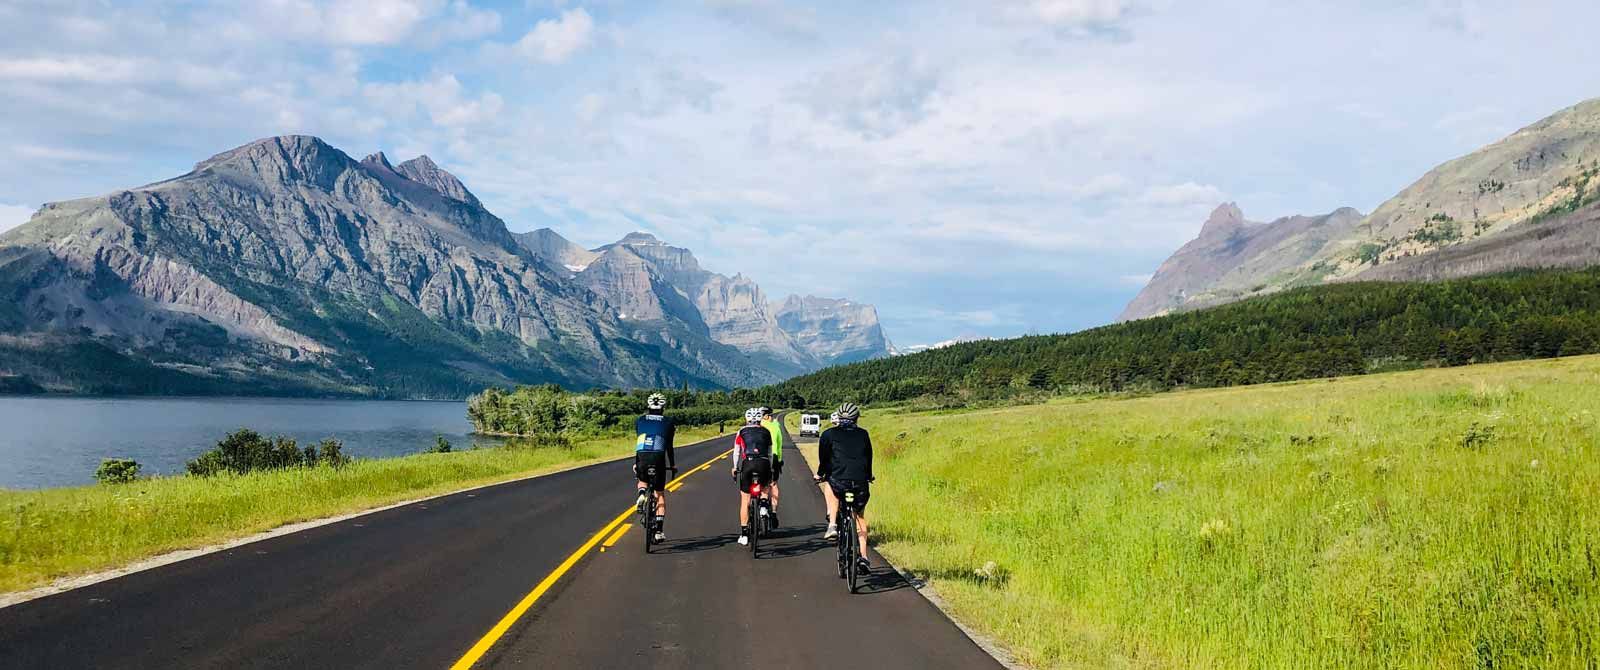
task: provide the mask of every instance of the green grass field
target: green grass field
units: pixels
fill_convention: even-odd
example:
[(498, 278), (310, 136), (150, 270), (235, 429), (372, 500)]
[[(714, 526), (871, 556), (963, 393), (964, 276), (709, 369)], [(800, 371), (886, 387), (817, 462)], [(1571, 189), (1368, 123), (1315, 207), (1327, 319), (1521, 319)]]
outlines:
[[(0, 490), (0, 594), (39, 586), (61, 577), (110, 568), (175, 550), (207, 546), (293, 523), (355, 512), (417, 498), (631, 455), (631, 435), (578, 442), (571, 448), (495, 448), (357, 461), (339, 470), (323, 467), (206, 478), (177, 476), (148, 479), (124, 485), (101, 485), (26, 491)], [(678, 441), (684, 445), (716, 435), (714, 427), (681, 430)]]
[(878, 465), (871, 514), (878, 548), (899, 566), (929, 580), (958, 617), (999, 640), (1036, 668), (1600, 668), (1600, 357), (1581, 357), (1115, 399), (1086, 400), (960, 413), (870, 412), (862, 422), (873, 433)]

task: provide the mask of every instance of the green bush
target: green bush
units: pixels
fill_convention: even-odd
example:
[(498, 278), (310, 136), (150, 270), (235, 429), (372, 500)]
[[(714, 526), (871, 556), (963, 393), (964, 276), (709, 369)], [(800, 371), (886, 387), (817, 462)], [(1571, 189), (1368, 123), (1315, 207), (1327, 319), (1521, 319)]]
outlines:
[(326, 439), (317, 444), (301, 449), (293, 439), (281, 436), (265, 437), (252, 430), (242, 429), (229, 434), (214, 447), (186, 464), (188, 474), (199, 476), (210, 476), (226, 472), (241, 474), (258, 471), (325, 465), (332, 467), (341, 467), (349, 462), (350, 458), (342, 453), (342, 443), (332, 439)]
[(430, 452), (433, 453), (449, 453), (453, 451), (453, 446), (444, 436), (437, 436), (436, 441)]
[(105, 484), (121, 484), (130, 483), (138, 479), (139, 473), (142, 467), (139, 463), (132, 459), (108, 458), (103, 460), (94, 475), (98, 483)]
[[(632, 430), (632, 420), (644, 411), (646, 394), (654, 391), (571, 393), (553, 385), (519, 387), (510, 391), (492, 387), (468, 398), (468, 416), (478, 433), (524, 436), (553, 433), (563, 433), (573, 437), (589, 437)], [(748, 404), (735, 405), (727, 395), (719, 392), (660, 391), (668, 396), (667, 416), (681, 426), (702, 426), (737, 419)]]
[(324, 438), (317, 446), (310, 461), (334, 468), (340, 468), (350, 463), (352, 458), (342, 453), (342, 441), (330, 438)]

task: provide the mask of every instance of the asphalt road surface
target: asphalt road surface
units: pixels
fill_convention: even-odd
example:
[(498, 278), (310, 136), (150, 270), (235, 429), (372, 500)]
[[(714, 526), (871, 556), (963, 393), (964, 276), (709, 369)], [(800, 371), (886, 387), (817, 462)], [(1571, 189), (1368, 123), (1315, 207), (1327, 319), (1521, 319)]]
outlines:
[(822, 499), (797, 449), (786, 450), (779, 531), (762, 543), (759, 558), (737, 544), (737, 493), (726, 457), (690, 472), (731, 448), (731, 436), (678, 450), (681, 488), (668, 495), (667, 542), (646, 556), (632, 504), (630, 462), (609, 463), (443, 497), (247, 545), (0, 609), (0, 668), (704, 668), (995, 668), (1000, 666), (876, 556), (863, 592), (852, 595), (837, 576), (833, 544), (822, 539)]

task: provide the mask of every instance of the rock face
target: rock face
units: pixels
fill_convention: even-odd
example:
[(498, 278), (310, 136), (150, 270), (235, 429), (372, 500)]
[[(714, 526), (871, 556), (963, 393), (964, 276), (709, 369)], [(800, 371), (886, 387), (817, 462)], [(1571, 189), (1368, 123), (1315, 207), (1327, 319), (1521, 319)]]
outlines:
[[(314, 137), (286, 136), (257, 141), (203, 161), (185, 176), (109, 195), (47, 205), (28, 223), (0, 236), (0, 369), (0, 374), (49, 378), (57, 390), (85, 390), (73, 351), (105, 357), (87, 369), (115, 367), (169, 379), (168, 392), (223, 388), (240, 392), (310, 392), (410, 396), (458, 396), (487, 384), (549, 381), (575, 386), (728, 385), (750, 375), (705, 361), (723, 356), (634, 331), (601, 296), (533, 258), (458, 180), (424, 158), (393, 167), (381, 153), (359, 162)], [(46, 362), (53, 350), (63, 359), (54, 368)]]
[(778, 325), (758, 284), (741, 275), (729, 277), (702, 269), (690, 250), (666, 244), (648, 233), (634, 232), (615, 243), (593, 250), (600, 255), (579, 276), (611, 301), (632, 303), (639, 312), (631, 318), (674, 319), (690, 330), (705, 333), (711, 340), (746, 353), (749, 364), (763, 381), (774, 381), (821, 367), (816, 360), (804, 352)]
[[(791, 298), (780, 306), (771, 305), (756, 282), (740, 274), (730, 277), (703, 269), (690, 250), (668, 244), (645, 232), (632, 233), (615, 243), (585, 252), (548, 229), (519, 236), (520, 243), (536, 256), (576, 271), (577, 278), (618, 308), (619, 318), (639, 328), (657, 330), (662, 336), (683, 339), (698, 335), (742, 352), (755, 380), (773, 381), (834, 364), (888, 355), (889, 347), (872, 305), (814, 298)], [(784, 307), (793, 304), (789, 326), (781, 321)]]
[(580, 272), (597, 259), (599, 254), (585, 249), (569, 241), (549, 228), (543, 228), (527, 233), (514, 233), (513, 235), (520, 245), (537, 257), (574, 273)]
[(805, 351), (826, 365), (841, 364), (888, 356), (894, 352), (893, 346), (884, 334), (874, 306), (841, 299), (820, 298), (812, 296), (789, 296), (777, 310), (777, 323), (797, 341), (801, 343)]
[(1168, 259), (1123, 313), (1121, 319), (1141, 318), (1180, 309), (1192, 309), (1317, 282), (1369, 279), (1429, 280), (1528, 267), (1578, 267), (1600, 262), (1592, 236), (1595, 216), (1591, 205), (1600, 195), (1600, 98), (1566, 108), (1495, 143), (1436, 167), (1364, 218), (1345, 208), (1324, 217), (1291, 217), (1263, 225), (1245, 223), (1230, 204), (1218, 209), (1199, 236)]
[(1185, 309), (1193, 309), (1228, 302), (1268, 290), (1320, 281), (1316, 273), (1301, 266), (1325, 251), (1331, 242), (1345, 237), (1362, 219), (1360, 212), (1346, 207), (1318, 216), (1289, 216), (1265, 224), (1247, 221), (1235, 203), (1225, 203), (1212, 212), (1197, 238), (1179, 249), (1161, 265), (1144, 288), (1125, 309), (1118, 320), (1138, 319)]
[(430, 187), (449, 198), (475, 206), (482, 206), (479, 201), (458, 178), (440, 168), (426, 154), (402, 163), (395, 169), (398, 173), (416, 182)]

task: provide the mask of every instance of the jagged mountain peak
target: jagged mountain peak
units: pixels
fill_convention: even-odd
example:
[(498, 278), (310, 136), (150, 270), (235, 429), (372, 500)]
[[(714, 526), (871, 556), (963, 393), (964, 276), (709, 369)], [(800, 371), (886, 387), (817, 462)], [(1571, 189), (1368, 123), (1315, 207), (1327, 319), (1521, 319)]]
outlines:
[(1215, 208), (1203, 225), (1200, 233), (1202, 237), (1216, 234), (1247, 225), (1241, 209), (1235, 202), (1225, 202)]
[[(643, 332), (622, 321), (590, 290), (531, 261), (499, 219), (480, 205), (458, 202), (436, 186), (393, 171), (382, 152), (362, 164), (313, 136), (285, 136), (261, 139), (211, 157), (183, 176), (142, 187), (48, 206), (1, 244), (0, 251), (26, 262), (0, 262), (0, 291), (24, 309), (0, 309), (8, 337), (100, 347), (133, 369), (156, 370), (177, 351), (200, 373), (158, 373), (211, 389), (260, 384), (306, 392), (453, 397), (486, 385), (553, 382), (576, 386), (742, 385), (771, 379), (752, 375), (731, 347)], [(407, 162), (415, 175), (446, 175), (429, 161)]]
[(872, 305), (839, 298), (829, 298), (810, 295), (801, 296), (792, 294), (787, 297), (776, 311), (775, 317), (783, 330), (791, 335), (804, 350), (823, 364), (839, 364), (891, 355), (894, 348), (883, 332), (877, 311)]
[(513, 234), (519, 244), (537, 258), (549, 264), (560, 266), (571, 272), (582, 272), (599, 257), (599, 253), (585, 249), (571, 242), (547, 226), (530, 232)]
[(475, 205), (481, 204), (476, 196), (470, 192), (459, 178), (439, 166), (425, 154), (399, 164), (395, 169), (398, 173), (414, 181), (428, 186), (452, 199)]
[(233, 173), (279, 183), (294, 181), (305, 181), (328, 189), (339, 175), (357, 163), (351, 157), (317, 137), (306, 135), (285, 135), (260, 139), (218, 154), (199, 162), (187, 177), (192, 177), (206, 173)]
[(388, 159), (383, 151), (379, 151), (364, 158), (360, 164), (370, 167), (377, 168), (391, 172), (396, 172), (395, 168)]
[(1361, 222), (1362, 214), (1353, 208), (1343, 207), (1322, 215), (1290, 215), (1265, 223), (1247, 221), (1236, 203), (1224, 203), (1215, 210), (1202, 227), (1200, 234), (1166, 259), (1118, 318), (1128, 320), (1164, 314), (1176, 310), (1197, 308), (1244, 297), (1263, 290), (1262, 277), (1277, 277), (1286, 284), (1311, 282), (1316, 280), (1311, 271), (1300, 269), (1306, 261), (1323, 253), (1329, 245), (1348, 234)]
[(667, 244), (650, 233), (642, 231), (634, 231), (624, 236), (622, 239), (615, 243), (617, 245), (665, 245)]

